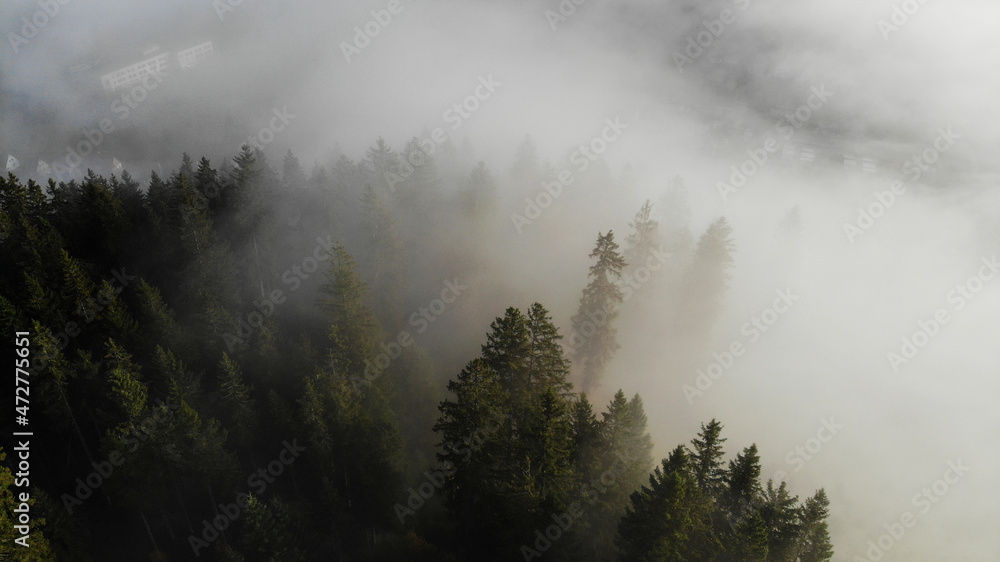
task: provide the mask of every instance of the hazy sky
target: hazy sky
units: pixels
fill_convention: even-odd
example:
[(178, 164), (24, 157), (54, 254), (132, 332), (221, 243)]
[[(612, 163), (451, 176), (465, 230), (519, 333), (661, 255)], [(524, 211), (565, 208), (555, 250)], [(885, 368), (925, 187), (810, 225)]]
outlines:
[[(505, 220), (494, 229), (502, 245), (489, 250), (507, 289), (500, 292), (546, 303), (566, 327), (586, 275), (586, 256), (599, 229), (621, 232), (646, 197), (657, 198), (673, 175), (682, 175), (691, 192), (695, 237), (720, 214), (730, 219), (738, 248), (731, 290), (708, 352), (683, 366), (666, 365), (656, 310), (620, 327), (622, 349), (594, 403), (604, 404), (617, 387), (643, 394), (658, 455), (664, 454), (714, 416), (726, 424), (730, 454), (755, 441), (761, 449), (765, 477), (783, 470), (794, 494), (805, 496), (821, 485), (829, 492), (835, 560), (855, 560), (908, 511), (917, 523), (885, 553), (885, 560), (989, 560), (1000, 552), (996, 503), (1000, 462), (1000, 346), (1000, 272), (970, 299), (954, 292), (1000, 253), (1000, 196), (995, 192), (1000, 50), (995, 29), (1000, 6), (993, 2), (711, 0), (696, 2), (561, 2), (575, 11), (556, 22), (560, 2), (411, 1), (350, 3), (181, 0), (144, 2), (70, 0), (50, 17), (34, 2), (10, 1), (0, 7), (5, 44), (0, 47), (0, 159), (12, 153), (30, 175), (38, 158), (55, 163), (104, 117), (122, 125), (98, 76), (147, 57), (145, 50), (174, 51), (212, 40), (215, 52), (195, 69), (173, 71), (132, 110), (146, 142), (121, 142), (127, 132), (116, 132), (84, 166), (105, 167), (116, 156), (143, 177), (156, 161), (175, 168), (181, 152), (232, 157), (242, 140), (268, 126), (276, 111), (294, 115), (264, 150), (275, 159), (291, 147), (309, 168), (339, 149), (355, 160), (381, 135), (395, 147), (441, 127), (458, 146), (468, 137), (477, 156), (502, 176), (509, 169), (517, 144), (529, 133), (556, 170), (567, 167), (572, 147), (598, 136), (610, 118), (627, 127), (604, 155), (614, 175), (630, 163), (638, 181), (633, 192), (609, 195), (600, 207), (574, 200), (570, 190), (522, 236)], [(711, 157), (700, 149), (714, 138), (706, 112), (730, 108), (760, 140), (777, 135), (772, 109), (806, 105), (814, 87), (831, 93), (811, 117), (826, 126), (831, 144), (880, 161), (876, 174), (843, 175), (839, 161), (802, 170), (770, 166), (724, 201), (716, 188), (743, 159)], [(735, 340), (746, 344), (746, 352), (691, 405), (681, 390)], [(887, 357), (941, 309), (949, 321), (896, 373)], [(849, 241), (844, 228), (898, 179), (906, 188), (868, 230)], [(939, 156), (939, 173), (914, 179), (902, 162), (931, 148), (943, 129), (957, 137)], [(785, 288), (799, 297), (755, 343), (740, 328), (764, 312)], [(731, 16), (703, 52), (678, 68), (677, 57), (725, 12)], [(823, 419), (844, 426), (806, 462), (789, 462), (824, 426)], [(801, 210), (803, 233), (793, 241), (775, 238), (778, 222), (796, 203)], [(939, 497), (932, 487), (959, 460), (971, 469)], [(478, 93), (477, 108), (460, 119), (453, 106)], [(31, 18), (45, 22), (31, 38), (13, 39)], [(378, 31), (363, 48), (355, 44), (355, 28)], [(396, 10), (383, 26), (371, 12)], [(523, 212), (523, 201), (508, 199), (509, 213)], [(926, 487), (935, 500), (913, 500)], [(74, 65), (95, 65), (73, 74)]]

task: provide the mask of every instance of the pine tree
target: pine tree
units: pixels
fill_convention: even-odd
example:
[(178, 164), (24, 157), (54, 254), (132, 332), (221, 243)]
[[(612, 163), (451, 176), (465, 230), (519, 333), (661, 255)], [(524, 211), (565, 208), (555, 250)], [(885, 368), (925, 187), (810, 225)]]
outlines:
[(290, 190), (297, 190), (306, 186), (306, 178), (301, 166), (299, 159), (289, 150), (284, 157), (282, 171), (282, 180), (286, 188)]
[(505, 496), (512, 475), (508, 470), (509, 448), (515, 444), (511, 422), (506, 416), (509, 396), (500, 377), (485, 359), (473, 359), (448, 386), (448, 390), (454, 395), (454, 399), (446, 399), (438, 407), (441, 414), (433, 429), (441, 438), (438, 460), (446, 474), (450, 474), (443, 487), (447, 505), (459, 527), (458, 535), (469, 553), (489, 553), (501, 543), (498, 530), (515, 522), (520, 514), (512, 513), (509, 507), (509, 496)]
[(173, 312), (166, 304), (159, 289), (150, 284), (144, 279), (140, 278), (137, 287), (137, 303), (136, 320), (142, 331), (143, 337), (138, 338), (137, 346), (144, 351), (144, 355), (149, 356), (153, 355), (156, 345), (161, 345), (165, 348), (173, 350), (182, 356), (187, 354), (186, 350), (187, 346)]
[(521, 461), (521, 474), (527, 477), (522, 485), (544, 518), (550, 513), (565, 510), (574, 476), (571, 463), (572, 443), (571, 423), (567, 406), (562, 398), (550, 386), (540, 398), (520, 439), (521, 447), (525, 454)]
[(377, 346), (381, 336), (381, 329), (368, 304), (369, 290), (356, 270), (355, 262), (339, 242), (334, 248), (325, 282), (319, 289), (322, 296), (318, 306), (328, 316), (330, 323), (329, 337), (332, 347), (333, 368), (338, 372), (346, 372), (351, 381), (368, 386), (381, 372), (381, 367), (370, 362), (375, 360)]
[(111, 407), (108, 413), (112, 425), (124, 424), (129, 425), (136, 424), (146, 409), (146, 404), (148, 397), (146, 386), (142, 383), (138, 368), (132, 361), (131, 356), (113, 340), (109, 339), (107, 343), (107, 350), (105, 361), (108, 369), (105, 376), (109, 386), (108, 396)]
[(571, 421), (573, 447), (572, 461), (580, 478), (583, 482), (588, 482), (598, 477), (602, 470), (600, 454), (602, 449), (602, 443), (601, 426), (585, 393), (581, 393), (579, 399), (572, 404)]
[(701, 424), (701, 429), (697, 437), (691, 441), (693, 448), (687, 450), (692, 463), (695, 482), (699, 488), (707, 495), (714, 498), (719, 498), (725, 481), (725, 473), (722, 461), (724, 454), (722, 444), (727, 440), (721, 436), (722, 424), (713, 418), (708, 424)]
[(366, 183), (372, 186), (381, 197), (391, 192), (390, 185), (390, 179), (401, 173), (401, 163), (398, 155), (386, 142), (383, 138), (379, 137), (374, 145), (367, 150), (363, 164), (366, 175)]
[(581, 472), (583, 484), (590, 492), (585, 496), (589, 505), (587, 518), (591, 529), (587, 534), (587, 543), (603, 558), (613, 556), (614, 531), (617, 521), (623, 516), (631, 495), (646, 481), (653, 464), (651, 456), (652, 442), (646, 428), (647, 420), (641, 400), (637, 395), (630, 401), (620, 389), (613, 398), (596, 427), (599, 442), (595, 465), (586, 472)]
[(529, 395), (537, 397), (550, 389), (561, 397), (566, 397), (571, 385), (566, 379), (570, 371), (570, 361), (564, 357), (562, 348), (559, 342), (562, 338), (544, 306), (537, 302), (532, 304), (528, 311), (526, 323), (529, 332), (528, 357), (526, 368), (526, 377)]
[(624, 258), (631, 266), (635, 267), (643, 264), (653, 251), (659, 248), (662, 244), (658, 230), (659, 223), (651, 218), (652, 204), (648, 199), (639, 210), (630, 224), (632, 231), (626, 238), (626, 249), (624, 253)]
[(247, 446), (255, 433), (257, 421), (255, 402), (251, 396), (252, 388), (244, 383), (242, 374), (238, 364), (225, 351), (219, 365), (220, 372), (219, 387), (220, 396), (233, 432), (240, 444)]
[(617, 306), (623, 301), (623, 294), (614, 281), (620, 278), (627, 263), (618, 252), (618, 245), (614, 240), (613, 232), (609, 230), (606, 235), (599, 234), (595, 248), (589, 256), (597, 261), (590, 268), (588, 276), (592, 279), (583, 291), (577, 314), (572, 318), (573, 338), (583, 343), (575, 348), (574, 360), (579, 363), (582, 376), (582, 387), (585, 391), (597, 385), (608, 361), (612, 358), (619, 347), (616, 337), (617, 332), (613, 324), (618, 314)]
[(486, 343), (482, 347), (482, 359), (496, 373), (502, 387), (514, 400), (516, 404), (526, 404), (531, 396), (532, 386), (528, 377), (530, 373), (528, 367), (531, 361), (531, 335), (526, 318), (520, 310), (510, 306), (503, 317), (497, 317), (491, 324)]
[(270, 502), (265, 503), (254, 495), (250, 495), (244, 516), (245, 522), (242, 531), (242, 538), (249, 560), (265, 562), (294, 562), (303, 560), (302, 554), (296, 546), (296, 536), (293, 530), (293, 523), (287, 505), (278, 497), (272, 498)]
[(798, 544), (798, 559), (802, 562), (825, 562), (831, 560), (834, 553), (828, 531), (827, 518), (829, 514), (829, 501), (824, 489), (820, 489), (813, 496), (806, 500), (801, 509), (800, 520), (802, 529)]
[(756, 445), (752, 444), (737, 455), (735, 459), (730, 461), (725, 479), (725, 489), (723, 495), (723, 504), (726, 508), (732, 521), (740, 521), (753, 511), (761, 496), (761, 490), (759, 479), (761, 470), (759, 457)]
[(765, 522), (759, 511), (754, 511), (740, 521), (736, 528), (733, 540), (733, 549), (734, 559), (747, 562), (765, 562), (769, 561), (768, 530)]
[(652, 440), (646, 429), (647, 420), (640, 397), (636, 394), (630, 402), (620, 389), (615, 395), (603, 416), (600, 426), (604, 444), (603, 466), (604, 470), (610, 469), (617, 473), (614, 483), (610, 485), (606, 500), (612, 513), (617, 517), (624, 508), (632, 491), (645, 480), (653, 463), (651, 456)]
[(592, 492), (583, 496), (584, 515), (582, 519), (574, 523), (582, 550), (586, 552), (595, 553), (595, 558), (602, 559), (613, 554), (614, 526), (622, 513), (613, 514), (604, 498), (598, 492), (595, 483), (599, 483), (602, 474), (607, 468), (604, 463), (605, 450), (601, 426), (585, 393), (582, 393), (577, 401), (572, 404), (570, 414), (572, 447), (571, 462), (582, 489)]
[(694, 339), (703, 338), (712, 327), (721, 310), (723, 297), (728, 287), (735, 245), (732, 239), (732, 230), (725, 218), (721, 217), (711, 224), (699, 240), (690, 266), (685, 276), (681, 289), (681, 309), (679, 319), (687, 336)]
[(785, 481), (776, 488), (769, 479), (764, 490), (759, 512), (766, 526), (768, 538), (768, 560), (772, 562), (795, 562), (797, 556), (796, 551), (796, 543), (801, 531), (799, 523), (799, 511), (797, 497), (789, 495)]
[(193, 177), (193, 185), (198, 192), (209, 201), (211, 206), (218, 205), (218, 200), (221, 195), (222, 186), (218, 172), (212, 168), (210, 160), (204, 157), (199, 160), (198, 167)]
[(363, 250), (366, 278), (370, 279), (372, 290), (375, 296), (375, 309), (382, 325), (391, 330), (400, 325), (402, 316), (401, 301), (403, 296), (405, 271), (403, 260), (405, 250), (403, 242), (399, 235), (395, 219), (383, 200), (372, 187), (368, 186), (365, 190), (363, 199), (365, 240)]
[(619, 524), (616, 544), (619, 550), (619, 559), (623, 562), (679, 562), (690, 560), (687, 545), (699, 524), (697, 512), (691, 513), (698, 503), (692, 500), (698, 491), (688, 472), (689, 461), (683, 447), (678, 446), (661, 463), (649, 477), (649, 487), (645, 486), (631, 495), (631, 502)]

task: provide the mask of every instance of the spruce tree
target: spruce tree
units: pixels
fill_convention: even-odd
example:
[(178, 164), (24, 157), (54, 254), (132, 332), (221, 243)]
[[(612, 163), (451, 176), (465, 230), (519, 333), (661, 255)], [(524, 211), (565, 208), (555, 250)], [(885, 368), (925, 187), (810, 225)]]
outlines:
[(722, 424), (713, 418), (707, 425), (702, 422), (700, 432), (696, 438), (691, 441), (692, 447), (688, 451), (692, 463), (695, 482), (699, 488), (707, 495), (714, 498), (720, 497), (725, 481), (725, 472), (722, 460), (724, 453), (722, 446), (726, 439), (721, 436)]
[(795, 562), (797, 556), (796, 552), (797, 542), (801, 529), (799, 522), (800, 510), (798, 504), (797, 497), (790, 495), (785, 482), (781, 482), (777, 489), (769, 479), (764, 490), (759, 511), (767, 529), (768, 539), (768, 560), (775, 562)]
[(652, 253), (662, 245), (658, 229), (659, 223), (651, 217), (652, 203), (647, 199), (630, 223), (632, 231), (626, 238), (626, 249), (623, 256), (630, 266), (634, 267), (641, 266)]
[[(459, 374), (456, 379), (448, 383), (448, 389), (455, 397), (442, 402), (438, 408), (441, 414), (433, 429), (441, 436), (439, 459), (441, 469), (451, 474), (443, 486), (447, 506), (458, 526), (458, 535), (466, 552), (485, 554), (500, 546), (502, 540), (498, 530), (514, 523), (521, 514), (514, 513), (510, 506), (508, 491), (511, 478), (510, 449), (515, 443), (511, 421), (507, 415), (509, 395), (496, 371), (483, 359), (473, 359)], [(403, 511), (401, 517), (409, 514)]]
[(831, 560), (834, 554), (828, 530), (827, 519), (829, 512), (829, 501), (824, 489), (820, 489), (811, 497), (807, 499), (801, 509), (800, 516), (801, 534), (797, 546), (798, 560), (802, 562), (825, 562)]
[(590, 268), (589, 273), (591, 280), (583, 292), (576, 315), (572, 318), (573, 342), (575, 347), (574, 360), (578, 363), (582, 379), (582, 389), (586, 391), (596, 386), (608, 362), (619, 348), (614, 322), (618, 315), (618, 306), (623, 300), (622, 290), (614, 283), (620, 278), (627, 263), (618, 251), (619, 246), (614, 240), (613, 232), (609, 230), (605, 236), (599, 232), (596, 246), (589, 256), (596, 261)]
[(287, 190), (298, 190), (306, 187), (306, 178), (301, 166), (299, 159), (289, 150), (284, 157), (282, 165), (282, 180)]
[(255, 433), (257, 421), (255, 402), (251, 396), (252, 388), (244, 383), (242, 373), (238, 364), (224, 351), (219, 366), (220, 373), (219, 384), (219, 392), (233, 433), (241, 445), (247, 446)]
[(759, 479), (761, 470), (759, 457), (756, 445), (752, 444), (730, 461), (725, 478), (725, 488), (723, 494), (723, 505), (727, 508), (731, 521), (740, 521), (753, 511), (761, 495), (761, 490)]
[(723, 298), (728, 287), (733, 260), (732, 255), (735, 249), (735, 244), (732, 239), (732, 230), (725, 218), (721, 217), (712, 223), (699, 240), (690, 265), (685, 275), (681, 289), (681, 308), (678, 320), (684, 333), (690, 340), (704, 338), (712, 327), (721, 311)]
[(320, 288), (321, 299), (319, 303), (320, 309), (325, 312), (330, 321), (329, 338), (332, 346), (331, 357), (335, 372), (346, 372), (350, 380), (357, 385), (370, 386), (374, 380), (383, 377), (382, 368), (374, 363), (378, 343), (381, 337), (381, 328), (368, 303), (369, 289), (357, 272), (354, 260), (339, 242), (334, 248), (326, 275), (326, 281)]
[(692, 513), (690, 509), (696, 505), (691, 499), (698, 491), (688, 471), (689, 461), (683, 447), (678, 446), (665, 458), (649, 477), (649, 487), (645, 486), (631, 495), (631, 502), (619, 524), (616, 542), (621, 562), (682, 562), (690, 559), (687, 546), (693, 532), (698, 526), (697, 513)]

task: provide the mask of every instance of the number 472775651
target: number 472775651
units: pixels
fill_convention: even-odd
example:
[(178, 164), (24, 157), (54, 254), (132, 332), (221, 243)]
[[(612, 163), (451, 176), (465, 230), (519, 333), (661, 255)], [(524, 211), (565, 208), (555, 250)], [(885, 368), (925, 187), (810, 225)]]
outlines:
[(29, 406), (29, 390), (30, 384), (27, 378), (29, 375), (27, 369), (30, 363), (30, 341), (28, 337), (29, 332), (16, 332), (15, 345), (17, 348), (16, 370), (15, 381), (16, 385), (15, 392), (15, 397), (17, 405), (15, 409), (21, 418), (18, 421), (24, 420), (22, 424), (26, 426)]

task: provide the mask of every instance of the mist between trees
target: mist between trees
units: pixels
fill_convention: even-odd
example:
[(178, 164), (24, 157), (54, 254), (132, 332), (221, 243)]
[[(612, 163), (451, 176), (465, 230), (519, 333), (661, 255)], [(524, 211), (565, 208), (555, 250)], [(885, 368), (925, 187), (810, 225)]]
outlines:
[[(727, 219), (717, 216), (696, 240), (690, 232), (687, 189), (679, 176), (667, 183), (659, 200), (642, 203), (622, 236), (609, 226), (586, 236), (594, 250), (576, 259), (590, 270), (577, 280), (578, 306), (558, 311), (564, 327), (542, 303), (514, 306), (490, 279), (504, 270), (484, 261), (482, 246), (510, 231), (497, 189), (533, 189), (552, 177), (552, 166), (539, 162), (530, 139), (520, 146), (511, 172), (500, 176), (443, 142), (440, 157), (403, 171), (399, 155), (381, 139), (357, 163), (342, 155), (306, 173), (290, 151), (275, 171), (263, 152), (247, 146), (219, 167), (184, 156), (177, 171), (142, 185), (127, 172), (41, 186), (12, 177), (0, 180), (1, 255), (0, 310), (4, 326), (31, 329), (33, 351), (48, 364), (34, 373), (36, 435), (46, 435), (37, 467), (31, 547), (40, 559), (85, 560), (128, 552), (130, 558), (291, 561), (335, 557), (412, 560), (642, 560), (682, 551), (694, 559), (828, 560), (831, 556), (823, 491), (800, 504), (781, 483), (762, 483), (755, 446), (744, 449), (725, 467), (718, 421), (705, 425), (696, 440), (655, 464), (643, 399), (620, 388), (600, 411), (587, 398), (615, 383), (609, 369), (630, 344), (619, 340), (618, 328), (638, 322), (654, 308), (679, 363), (707, 346), (728, 288), (736, 244)], [(57, 499), (97, 467), (103, 501), (76, 501), (68, 512)], [(608, 175), (597, 159), (573, 184), (583, 199)], [(274, 444), (288, 441), (308, 453), (268, 464)], [(89, 325), (70, 339), (54, 335), (85, 308)], [(105, 280), (107, 271), (120, 272), (134, 289), (121, 291)], [(248, 478), (267, 472), (266, 499)], [(163, 395), (172, 413), (148, 400)]]

